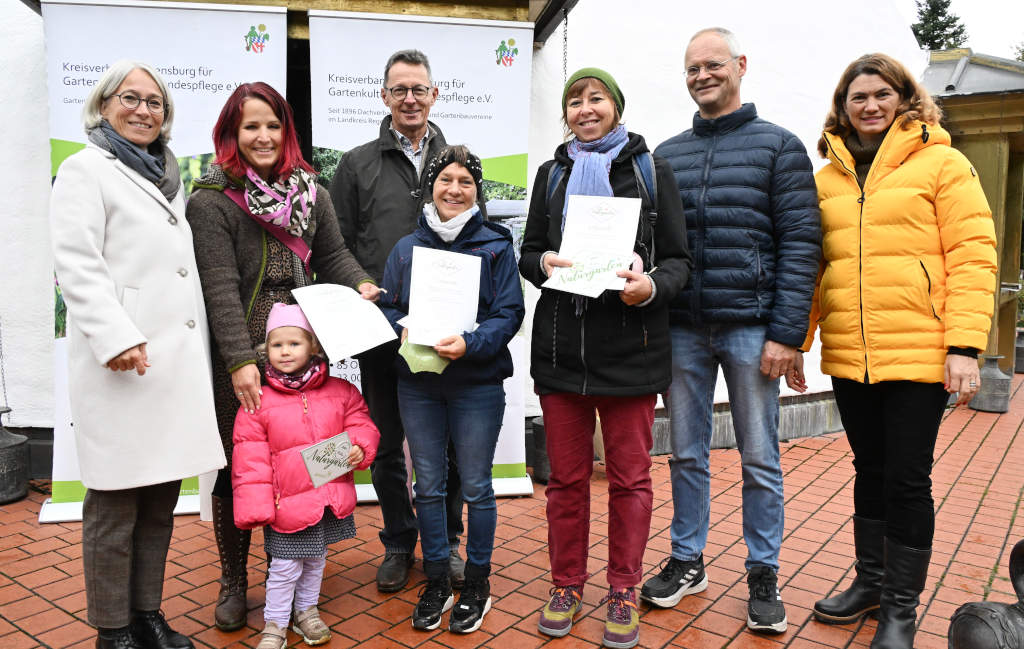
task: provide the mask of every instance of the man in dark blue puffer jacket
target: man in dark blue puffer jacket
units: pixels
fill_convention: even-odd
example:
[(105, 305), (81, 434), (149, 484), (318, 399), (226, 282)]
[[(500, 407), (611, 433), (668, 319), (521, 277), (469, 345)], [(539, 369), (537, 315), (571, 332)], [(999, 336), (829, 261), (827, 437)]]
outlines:
[(784, 503), (778, 444), (779, 378), (791, 370), (806, 331), (820, 255), (820, 218), (811, 163), (800, 140), (784, 129), (757, 117), (755, 105), (740, 101), (740, 83), (748, 64), (731, 32), (717, 27), (699, 31), (689, 42), (685, 56), (687, 88), (700, 109), (690, 129), (662, 143), (654, 153), (670, 161), (683, 200), (694, 267), (686, 287), (673, 302), (670, 315), (673, 356), (673, 381), (669, 391), (673, 454), (670, 462), (673, 492), (672, 554), (659, 574), (645, 582), (640, 597), (658, 606), (674, 606), (684, 596), (707, 588), (702, 554), (708, 535), (710, 475), (708, 454), (712, 432), (713, 395), (719, 366), (725, 375), (743, 471), (743, 533), (747, 545), (748, 627), (757, 632), (782, 633), (788, 624), (777, 586), (778, 557), (783, 533)]

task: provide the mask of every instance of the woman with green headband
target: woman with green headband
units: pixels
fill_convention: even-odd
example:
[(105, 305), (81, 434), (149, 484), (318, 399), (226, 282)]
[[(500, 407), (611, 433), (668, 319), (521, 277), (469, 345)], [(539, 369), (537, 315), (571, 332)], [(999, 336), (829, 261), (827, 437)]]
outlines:
[[(521, 274), (541, 290), (533, 322), (531, 372), (543, 411), (551, 473), (546, 493), (553, 589), (539, 620), (540, 632), (556, 637), (568, 634), (582, 605), (582, 591), (588, 575), (590, 481), (596, 413), (601, 419), (609, 484), (609, 550), (607, 612), (603, 643), (610, 648), (628, 648), (638, 644), (639, 629), (635, 590), (643, 572), (642, 560), (649, 532), (653, 496), (650, 475), (653, 419), (657, 394), (666, 389), (671, 381), (668, 303), (685, 284), (690, 267), (682, 205), (670, 167), (664, 160), (652, 157), (642, 136), (627, 131), (620, 121), (626, 99), (611, 74), (596, 68), (583, 68), (569, 78), (562, 95), (562, 119), (572, 137), (556, 149), (554, 159), (541, 165), (535, 181), (519, 266)], [(572, 266), (572, 260), (559, 257), (570, 195), (641, 198), (642, 207), (635, 236), (632, 265), (617, 272), (626, 286), (591, 298), (541, 287), (555, 268)]]

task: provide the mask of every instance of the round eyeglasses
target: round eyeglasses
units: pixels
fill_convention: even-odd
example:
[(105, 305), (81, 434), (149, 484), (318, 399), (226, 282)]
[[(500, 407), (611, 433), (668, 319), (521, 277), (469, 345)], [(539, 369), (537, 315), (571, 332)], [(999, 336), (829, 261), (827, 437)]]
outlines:
[(140, 103), (145, 103), (150, 114), (161, 114), (164, 110), (164, 103), (162, 99), (154, 97), (144, 100), (133, 92), (129, 91), (111, 95), (118, 98), (120, 103), (126, 108), (130, 110), (134, 110), (138, 107)]
[(685, 69), (686, 77), (691, 79), (697, 77), (704, 70), (711, 74), (713, 74), (725, 68), (728, 63), (739, 58), (740, 55), (738, 55), (722, 61), (710, 61), (702, 65), (696, 65), (690, 66)]

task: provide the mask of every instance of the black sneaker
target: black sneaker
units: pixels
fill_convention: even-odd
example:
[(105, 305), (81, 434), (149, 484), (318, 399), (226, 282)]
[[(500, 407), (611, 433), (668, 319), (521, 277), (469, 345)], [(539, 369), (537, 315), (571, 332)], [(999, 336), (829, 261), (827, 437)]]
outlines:
[(442, 614), (451, 608), (454, 600), (448, 574), (440, 577), (429, 579), (419, 593), (420, 599), (414, 610), (412, 617), (412, 624), (415, 629), (424, 630), (432, 630), (437, 628), (440, 624)]
[(748, 572), (747, 578), (749, 593), (747, 627), (756, 632), (771, 634), (783, 633), (787, 628), (787, 618), (784, 606), (777, 585), (777, 576), (774, 570), (767, 566), (756, 566)]
[(458, 602), (452, 610), (450, 618), (450, 628), (451, 632), (468, 633), (478, 630), (482, 624), (484, 617), (491, 608), (491, 599), (489, 593), (489, 581), (486, 577), (482, 578), (467, 577)]
[(667, 608), (675, 606), (686, 595), (701, 592), (707, 589), (708, 582), (703, 563), (703, 557), (701, 554), (695, 561), (683, 561), (671, 556), (661, 564), (662, 570), (660, 574), (647, 580), (641, 589), (640, 598), (658, 607)]

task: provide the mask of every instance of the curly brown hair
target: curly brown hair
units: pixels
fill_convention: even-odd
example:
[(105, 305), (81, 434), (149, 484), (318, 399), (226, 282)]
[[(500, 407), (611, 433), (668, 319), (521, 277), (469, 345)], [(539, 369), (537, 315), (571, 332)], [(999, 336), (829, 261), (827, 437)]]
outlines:
[[(896, 117), (907, 114), (907, 119), (903, 123), (903, 128), (910, 128), (909, 121), (920, 120), (930, 124), (938, 124), (943, 114), (928, 92), (914, 77), (902, 63), (883, 53), (864, 54), (851, 63), (843, 73), (833, 94), (832, 105), (823, 125), (823, 131), (845, 138), (853, 131), (845, 107), (848, 90), (854, 79), (863, 74), (878, 75), (899, 94), (900, 102), (896, 110)], [(828, 148), (825, 138), (820, 137), (817, 147), (821, 157), (826, 157)]]

